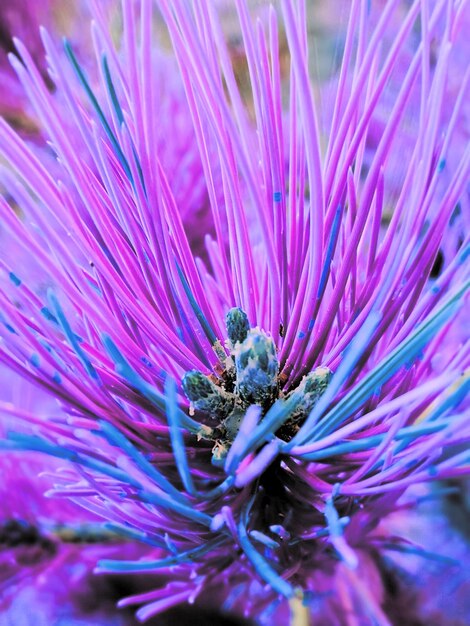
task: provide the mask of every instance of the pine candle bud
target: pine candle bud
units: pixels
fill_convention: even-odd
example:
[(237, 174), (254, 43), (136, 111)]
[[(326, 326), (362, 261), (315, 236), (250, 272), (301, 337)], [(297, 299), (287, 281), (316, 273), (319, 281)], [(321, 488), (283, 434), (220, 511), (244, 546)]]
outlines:
[(237, 380), (237, 389), (244, 401), (264, 406), (269, 405), (278, 394), (278, 381), (279, 365), (275, 346), (271, 338), (258, 329), (252, 329), (242, 343), (238, 343), (234, 351)]
[(305, 376), (300, 383), (298, 387), (289, 394), (288, 398), (295, 397), (299, 399), (299, 403), (291, 416), (290, 421), (295, 422), (306, 419), (313, 408), (326, 389), (332, 377), (332, 371), (328, 368), (323, 366), (317, 368)]
[(242, 343), (246, 338), (250, 329), (248, 318), (245, 312), (236, 306), (228, 311), (225, 318), (228, 337), (233, 347), (238, 343)]
[(219, 420), (224, 418), (229, 414), (233, 407), (234, 403), (233, 397), (213, 383), (206, 375), (196, 370), (191, 370), (184, 375), (182, 383), (184, 391), (187, 397), (196, 409), (207, 413), (212, 417)]

